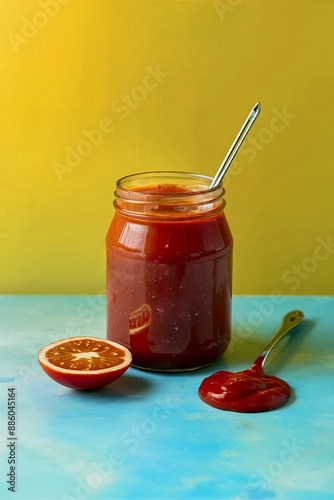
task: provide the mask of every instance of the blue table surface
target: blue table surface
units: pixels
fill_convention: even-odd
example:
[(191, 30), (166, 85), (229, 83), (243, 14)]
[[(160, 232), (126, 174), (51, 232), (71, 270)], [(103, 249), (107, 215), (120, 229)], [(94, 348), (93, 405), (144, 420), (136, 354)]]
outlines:
[[(233, 297), (233, 340), (228, 350), (218, 363), (197, 371), (172, 374), (147, 372), (130, 367), (120, 379), (105, 388), (89, 392), (74, 391), (57, 384), (46, 376), (37, 363), (37, 352), (44, 345), (57, 339), (75, 335), (105, 336), (105, 304), (103, 296), (0, 296), (1, 334), (0, 373), (0, 499), (30, 500), (193, 499), (262, 499), (334, 499), (334, 360), (333, 297), (246, 297)], [(204, 404), (198, 397), (197, 390), (203, 378), (219, 369), (236, 371), (248, 367), (279, 326), (283, 315), (293, 309), (302, 309), (306, 319), (276, 346), (266, 363), (266, 372), (283, 378), (292, 385), (293, 395), (285, 406), (270, 412), (247, 414), (220, 411)], [(16, 396), (15, 484), (15, 493), (9, 490), (8, 478), (11, 440), (8, 433), (8, 390), (14, 388)]]

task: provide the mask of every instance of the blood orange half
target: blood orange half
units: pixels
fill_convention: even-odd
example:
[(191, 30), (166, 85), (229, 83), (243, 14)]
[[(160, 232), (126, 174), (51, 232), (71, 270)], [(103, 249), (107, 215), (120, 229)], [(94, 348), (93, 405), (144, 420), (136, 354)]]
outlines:
[(39, 351), (38, 356), (39, 363), (46, 374), (55, 381), (69, 388), (80, 390), (89, 390), (98, 388), (109, 384), (121, 376), (127, 369), (131, 363), (132, 359), (131, 353), (128, 349), (121, 345), (111, 341), (94, 337), (85, 337), (79, 336), (59, 340), (45, 346)]

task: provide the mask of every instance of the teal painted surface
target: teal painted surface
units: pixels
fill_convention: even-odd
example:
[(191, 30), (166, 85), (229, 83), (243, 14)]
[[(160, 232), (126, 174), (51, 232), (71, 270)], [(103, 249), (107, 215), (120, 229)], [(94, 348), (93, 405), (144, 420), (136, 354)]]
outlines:
[[(268, 297), (233, 297), (233, 342), (224, 357), (214, 365), (195, 372), (176, 374), (150, 373), (130, 368), (123, 377), (111, 385), (95, 392), (76, 392), (56, 384), (43, 373), (37, 362), (37, 352), (46, 343), (72, 335), (105, 336), (105, 304), (100, 297), (76, 296), (4, 296), (0, 298), (1, 332), (0, 375), (0, 499), (30, 500), (137, 499), (259, 499), (320, 500), (334, 498), (334, 330), (333, 325), (334, 297), (283, 297), (277, 305)], [(242, 414), (220, 411), (205, 405), (197, 397), (197, 388), (204, 377), (219, 369), (238, 370), (247, 368), (278, 327), (282, 316), (295, 307), (304, 310), (306, 320), (275, 348), (266, 365), (266, 371), (287, 380), (293, 388), (293, 395), (287, 405), (275, 411), (257, 414)], [(8, 455), (7, 440), (7, 390), (14, 386), (17, 396), (17, 445), (16, 494), (7, 490)]]

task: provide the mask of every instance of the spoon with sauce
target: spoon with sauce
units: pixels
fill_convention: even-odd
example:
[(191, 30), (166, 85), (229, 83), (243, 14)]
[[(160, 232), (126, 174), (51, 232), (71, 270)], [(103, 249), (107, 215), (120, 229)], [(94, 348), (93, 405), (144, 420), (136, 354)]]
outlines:
[(219, 371), (204, 379), (199, 388), (198, 393), (201, 400), (207, 404), (216, 408), (223, 410), (248, 413), (262, 412), (274, 409), (284, 405), (291, 394), (291, 388), (287, 383), (278, 377), (266, 375), (263, 368), (269, 354), (278, 341), (303, 320), (304, 316), (303, 312), (299, 310), (294, 310), (284, 316), (280, 327), (276, 333), (253, 363), (250, 368), (239, 372)]

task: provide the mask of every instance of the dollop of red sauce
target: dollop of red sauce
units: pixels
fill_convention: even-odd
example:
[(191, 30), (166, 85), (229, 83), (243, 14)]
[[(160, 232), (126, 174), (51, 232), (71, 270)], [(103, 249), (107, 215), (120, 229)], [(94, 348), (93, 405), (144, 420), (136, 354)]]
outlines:
[(198, 393), (201, 400), (207, 404), (216, 408), (223, 410), (247, 413), (268, 411), (283, 406), (291, 394), (291, 388), (287, 383), (278, 377), (266, 375), (262, 367), (262, 358), (258, 358), (249, 369), (234, 373), (227, 371), (219, 371), (204, 379), (199, 388)]

